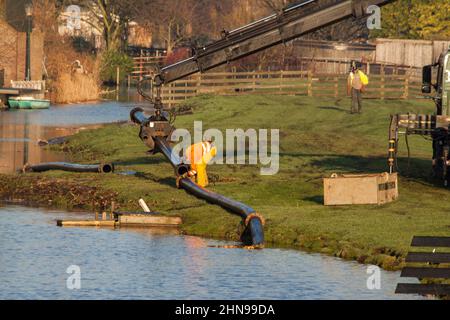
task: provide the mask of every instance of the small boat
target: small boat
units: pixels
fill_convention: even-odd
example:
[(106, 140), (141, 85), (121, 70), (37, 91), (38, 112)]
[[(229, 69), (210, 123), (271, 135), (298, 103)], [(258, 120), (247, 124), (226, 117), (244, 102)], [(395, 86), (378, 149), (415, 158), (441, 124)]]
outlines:
[(50, 100), (42, 99), (37, 99), (33, 97), (28, 97), (23, 96), (19, 97), (9, 97), (8, 101), (10, 108), (21, 109), (48, 109), (50, 105)]

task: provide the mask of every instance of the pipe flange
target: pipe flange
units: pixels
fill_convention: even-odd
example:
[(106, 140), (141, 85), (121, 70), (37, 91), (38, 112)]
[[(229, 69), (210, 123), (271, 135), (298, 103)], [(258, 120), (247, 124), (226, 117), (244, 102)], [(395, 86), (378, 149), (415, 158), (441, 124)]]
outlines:
[(258, 213), (253, 213), (249, 215), (248, 215), (246, 219), (245, 220), (245, 226), (248, 226), (251, 220), (256, 218), (257, 220), (258, 218), (263, 226), (265, 225), (265, 220), (263, 216)]

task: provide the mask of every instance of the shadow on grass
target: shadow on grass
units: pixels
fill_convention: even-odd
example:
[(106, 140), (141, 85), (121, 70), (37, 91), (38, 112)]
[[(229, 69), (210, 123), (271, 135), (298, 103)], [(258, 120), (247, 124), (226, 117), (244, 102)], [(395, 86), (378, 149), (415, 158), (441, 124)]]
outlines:
[(155, 155), (147, 155), (149, 156), (142, 157), (126, 160), (114, 162), (117, 165), (123, 166), (144, 165), (154, 165), (158, 164), (167, 163), (168, 162), (164, 159)]
[(303, 198), (302, 200), (315, 203), (321, 205), (325, 204), (324, 203), (324, 197), (322, 195), (318, 195), (316, 196), (312, 196)]
[[(352, 155), (339, 155), (327, 153), (307, 153), (281, 152), (280, 157), (311, 158), (308, 162), (311, 166), (319, 168), (321, 172), (334, 172), (338, 173), (342, 172), (349, 173), (380, 173), (388, 171), (387, 157), (376, 157)], [(398, 171), (400, 175), (406, 178), (419, 181), (438, 186), (442, 186), (443, 182), (439, 179), (432, 178), (431, 171), (431, 160), (420, 158), (416, 158), (398, 157)]]
[(318, 109), (327, 110), (337, 111), (347, 113), (349, 113), (349, 110), (347, 109), (342, 108), (334, 106), (326, 106), (324, 107), (318, 107)]
[(176, 183), (176, 179), (171, 177), (161, 178), (157, 177), (154, 175), (150, 173), (140, 172), (138, 172), (134, 175), (138, 178), (144, 180), (149, 181), (163, 185), (168, 186), (172, 188), (177, 188)]
[[(383, 157), (367, 157), (348, 155), (340, 155), (336, 156), (325, 156), (319, 159), (312, 160), (311, 164), (324, 170), (329, 172), (364, 173), (380, 173), (388, 171), (387, 160)], [(443, 180), (438, 178), (433, 178), (431, 174), (431, 160), (423, 159), (400, 157), (398, 160), (398, 171), (401, 176), (410, 180), (410, 181), (436, 187), (443, 187)]]

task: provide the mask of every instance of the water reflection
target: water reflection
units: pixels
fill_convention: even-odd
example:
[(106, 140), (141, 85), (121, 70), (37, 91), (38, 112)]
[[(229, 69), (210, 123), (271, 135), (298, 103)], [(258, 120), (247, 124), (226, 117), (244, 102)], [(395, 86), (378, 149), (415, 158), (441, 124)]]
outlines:
[(126, 102), (105, 102), (103, 103), (93, 103), (77, 105), (53, 106), (49, 109), (43, 110), (20, 110), (0, 111), (0, 173), (11, 173), (22, 169), (26, 163), (37, 163), (53, 161), (62, 161), (66, 160), (64, 154), (56, 154), (40, 147), (37, 141), (71, 135), (85, 129), (98, 127), (101, 124), (109, 123), (128, 120), (130, 111), (133, 106)]
[[(168, 233), (155, 229), (118, 229), (60, 228), (55, 226), (55, 219), (85, 219), (87, 215), (12, 206), (0, 207), (0, 299), (246, 299), (419, 299), (419, 296), (394, 295), (396, 283), (400, 280), (398, 272), (381, 272), (381, 290), (367, 290), (367, 266), (317, 254), (309, 254), (293, 250), (269, 249), (254, 251), (235, 249), (210, 248), (211, 245), (223, 245), (228, 243), (180, 235), (171, 228)], [(67, 268), (72, 265), (81, 267), (81, 290), (68, 290), (66, 286)]]

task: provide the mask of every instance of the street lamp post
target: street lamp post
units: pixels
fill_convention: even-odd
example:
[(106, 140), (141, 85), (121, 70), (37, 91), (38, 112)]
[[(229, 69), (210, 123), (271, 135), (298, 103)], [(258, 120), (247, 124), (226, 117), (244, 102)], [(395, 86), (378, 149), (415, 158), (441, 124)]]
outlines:
[(32, 22), (33, 10), (33, 6), (31, 1), (29, 1), (25, 4), (26, 22), (26, 55), (25, 76), (25, 80), (30, 82), (31, 78), (31, 42)]

